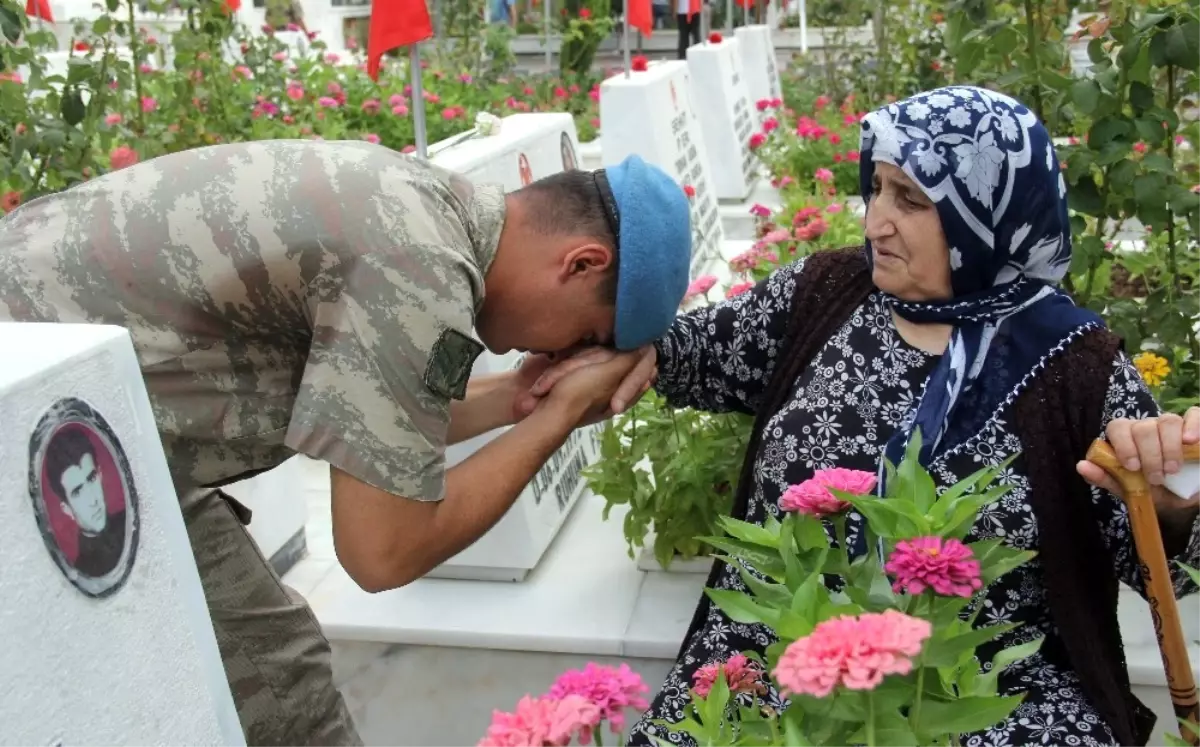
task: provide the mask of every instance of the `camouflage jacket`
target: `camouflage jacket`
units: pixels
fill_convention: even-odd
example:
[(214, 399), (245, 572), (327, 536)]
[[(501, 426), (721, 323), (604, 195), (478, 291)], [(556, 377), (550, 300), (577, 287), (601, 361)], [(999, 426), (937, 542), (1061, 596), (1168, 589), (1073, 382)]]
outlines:
[(323, 460), (386, 492), (433, 501), (442, 497), (450, 398), (461, 396), (472, 364), (482, 347), (471, 335), (505, 214), (501, 188), (471, 185), (465, 178), (367, 142), (284, 141), (226, 144), (159, 157), (27, 203), (0, 221), (0, 320), (112, 324), (131, 332), (177, 490), (223, 484), (278, 465), (296, 451)]

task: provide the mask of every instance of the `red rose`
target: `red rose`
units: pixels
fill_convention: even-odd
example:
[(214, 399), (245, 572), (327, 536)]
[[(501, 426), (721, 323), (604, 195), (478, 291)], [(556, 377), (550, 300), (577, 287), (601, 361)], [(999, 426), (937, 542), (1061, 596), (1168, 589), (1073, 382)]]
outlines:
[(717, 44), (723, 41), (722, 35), (718, 32), (713, 32), (709, 35), (708, 39), (710, 43)]
[(691, 185), (685, 185), (683, 188), (685, 194), (689, 199), (694, 197), (696, 193), (695, 188)]
[(648, 61), (646, 57), (641, 55), (633, 57), (631, 61), (631, 67), (633, 71), (646, 71), (648, 68)]

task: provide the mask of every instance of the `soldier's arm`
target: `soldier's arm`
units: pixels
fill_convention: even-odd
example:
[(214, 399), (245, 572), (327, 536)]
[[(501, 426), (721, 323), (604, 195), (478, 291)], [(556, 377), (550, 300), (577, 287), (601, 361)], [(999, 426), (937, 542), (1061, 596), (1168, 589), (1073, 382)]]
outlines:
[(445, 440), (449, 446), (515, 422), (514, 404), (517, 394), (516, 372), (505, 372), (476, 377), (469, 380), (464, 400), (450, 402), (450, 426)]
[(440, 501), (408, 500), (371, 486), (338, 469), (332, 470), (332, 519), (335, 549), (340, 563), (359, 586), (371, 593), (397, 588), (418, 579), (470, 545), (498, 522), (549, 457), (559, 448), (586, 413), (586, 404), (558, 401), (548, 402), (446, 474), (444, 498)]

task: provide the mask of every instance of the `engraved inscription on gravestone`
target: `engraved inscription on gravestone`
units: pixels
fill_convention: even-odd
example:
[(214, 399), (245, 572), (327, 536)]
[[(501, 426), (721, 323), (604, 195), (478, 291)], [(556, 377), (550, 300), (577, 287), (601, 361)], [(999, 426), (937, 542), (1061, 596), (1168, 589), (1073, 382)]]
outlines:
[(677, 155), (673, 162), (678, 177), (683, 184), (692, 186), (695, 191), (691, 201), (692, 245), (692, 268), (693, 273), (712, 253), (711, 245), (716, 239), (715, 229), (719, 217), (714, 196), (707, 182), (697, 146), (692, 142), (688, 129), (688, 111), (676, 113), (671, 122), (671, 131), (675, 141)]

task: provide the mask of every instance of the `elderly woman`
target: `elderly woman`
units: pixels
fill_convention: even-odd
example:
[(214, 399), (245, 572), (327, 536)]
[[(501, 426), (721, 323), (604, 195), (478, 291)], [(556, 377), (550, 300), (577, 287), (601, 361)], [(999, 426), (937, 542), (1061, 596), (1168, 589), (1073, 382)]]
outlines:
[[(966, 745), (1063, 744), (1145, 744), (1155, 718), (1131, 693), (1117, 621), (1118, 581), (1143, 592), (1125, 507), (1100, 468), (1082, 460), (1090, 441), (1105, 434), (1129, 468), (1144, 467), (1155, 486), (1180, 467), (1182, 443), (1200, 441), (1200, 408), (1181, 417), (1162, 414), (1115, 338), (1100, 319), (1054, 287), (1068, 270), (1071, 244), (1064, 182), (1047, 132), (1028, 109), (1004, 95), (976, 88), (949, 87), (893, 104), (868, 115), (862, 124), (861, 189), (867, 204), (865, 249), (818, 253), (781, 269), (733, 300), (682, 315), (658, 346), (658, 389), (673, 405), (757, 415), (734, 514), (753, 523), (778, 514), (783, 491), (832, 466), (875, 472), (883, 457), (897, 463), (914, 428), (924, 435), (921, 460), (942, 488), (1021, 452), (1002, 476), (1015, 490), (980, 514), (970, 539), (1001, 538), (1013, 547), (1038, 550), (1037, 559), (999, 579), (985, 594), (978, 623), (1023, 622), (995, 645), (1004, 646), (1045, 635), (1040, 652), (1000, 676), (1001, 690), (1027, 692), (1025, 701), (1007, 722), (964, 738)], [(683, 741), (651, 720), (680, 721), (695, 670), (743, 650), (762, 651), (775, 640), (767, 627), (734, 623), (703, 597), (676, 663), (647, 715), (634, 727), (631, 744), (652, 744), (649, 735)], [(1200, 549), (1196, 504), (1162, 492), (1157, 498), (1168, 554), (1194, 564)], [(743, 589), (735, 570), (718, 561), (707, 585)], [(848, 543), (856, 542), (859, 517), (852, 517)]]

